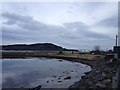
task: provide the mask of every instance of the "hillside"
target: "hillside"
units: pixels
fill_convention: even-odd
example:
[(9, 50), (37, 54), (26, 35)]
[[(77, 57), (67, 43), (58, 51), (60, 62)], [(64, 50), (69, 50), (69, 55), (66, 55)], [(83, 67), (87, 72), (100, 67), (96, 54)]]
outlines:
[(8, 45), (4, 45), (0, 46), (1, 47), (3, 47), (0, 49), (5, 50), (19, 50), (19, 51), (23, 50), (36, 51), (77, 51), (79, 50), (71, 49), (67, 49), (60, 46), (54, 45), (56, 44), (48, 43), (38, 43), (34, 44), (27, 44), (29, 45), (25, 44), (20, 44)]
[(4, 45), (2, 46), (2, 50), (28, 50), (37, 51), (35, 50), (40, 51), (60, 51), (65, 49), (60, 46), (55, 45), (51, 43), (38, 43), (36, 44), (28, 44), (30, 45), (25, 44), (21, 44), (9, 45)]

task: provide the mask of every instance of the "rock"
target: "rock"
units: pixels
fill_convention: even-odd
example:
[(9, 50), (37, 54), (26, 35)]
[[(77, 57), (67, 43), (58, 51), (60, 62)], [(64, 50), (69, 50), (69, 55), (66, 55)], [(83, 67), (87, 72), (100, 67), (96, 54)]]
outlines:
[(97, 83), (96, 86), (102, 88), (106, 88), (106, 85), (111, 82), (111, 79), (106, 79), (102, 81)]
[(64, 60), (59, 60), (59, 62), (62, 62)]
[(59, 77), (58, 79), (60, 79)]
[(63, 77), (61, 75), (58, 77)]
[(78, 76), (75, 77), (78, 78)]
[(82, 79), (86, 76), (82, 76), (81, 79)]
[(100, 72), (99, 74), (95, 75), (94, 80), (99, 81), (99, 80), (103, 80), (104, 78), (101, 74)]
[(66, 74), (69, 74), (68, 70), (67, 72), (66, 70)]
[[(34, 88), (28, 90), (40, 90), (42, 86), (40, 85)], [(22, 88), (21, 90), (23, 90)]]
[(99, 82), (100, 83), (98, 83), (95, 85), (100, 88), (104, 88), (107, 87), (103, 84)]
[(97, 70), (96, 73), (99, 73), (101, 71)]
[(89, 74), (89, 72), (85, 72), (84, 74)]
[(55, 78), (58, 76), (54, 75), (52, 76)]
[(49, 83), (49, 81), (46, 82)]
[(104, 84), (106, 84), (111, 82), (111, 79), (107, 79), (101, 82)]
[(105, 77), (105, 73), (103, 71), (102, 76)]
[(59, 81), (57, 82), (61, 82), (63, 81)]
[(90, 86), (93, 85), (93, 81), (90, 81), (89, 79), (88, 83)]
[(111, 58), (110, 63), (113, 62), (113, 58), (112, 60)]
[(64, 80), (71, 79), (71, 76), (67, 76), (69, 77), (64, 78)]
[(67, 71), (62, 72), (68, 74), (70, 73)]
[[(91, 90), (95, 88), (95, 89), (104, 88), (112, 88), (112, 77), (115, 76), (116, 72), (117, 62), (115, 60), (111, 59), (104, 59), (102, 60), (103, 59), (95, 61), (92, 67), (92, 68), (91, 72), (90, 72), (83, 77), (81, 77), (81, 80), (70, 87), (74, 88), (87, 88)], [(79, 89), (81, 90), (83, 89)]]

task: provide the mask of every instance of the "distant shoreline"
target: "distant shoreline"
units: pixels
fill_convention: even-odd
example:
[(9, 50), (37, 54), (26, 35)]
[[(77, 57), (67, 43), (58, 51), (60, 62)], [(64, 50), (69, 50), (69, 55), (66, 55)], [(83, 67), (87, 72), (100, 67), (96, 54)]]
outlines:
[(39, 52), (2, 52), (2, 59), (8, 58), (12, 59), (17, 58), (30, 58), (34, 57), (41, 58), (41, 57), (50, 58), (62, 59), (75, 62), (78, 62), (89, 65), (89, 66), (93, 66), (95, 61), (103, 57), (102, 55), (98, 55), (86, 54), (72, 54), (70, 53), (60, 54), (57, 52), (58, 53), (53, 53)]

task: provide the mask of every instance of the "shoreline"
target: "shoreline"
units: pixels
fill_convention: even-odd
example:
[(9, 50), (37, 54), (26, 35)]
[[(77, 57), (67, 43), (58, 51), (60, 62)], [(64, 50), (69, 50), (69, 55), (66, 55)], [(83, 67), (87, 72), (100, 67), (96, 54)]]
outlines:
[(95, 64), (91, 69), (91, 71), (86, 73), (81, 79), (80, 81), (76, 82), (68, 88), (70, 89), (68, 90), (77, 89), (81, 90), (86, 89), (95, 89), (93, 88), (97, 89), (102, 88), (109, 89), (113, 88), (113, 77), (115, 77), (117, 65), (117, 61), (112, 58), (108, 59), (106, 59), (94, 62), (96, 63), (93, 64)]
[(35, 56), (33, 57), (12, 57), (13, 58), (7, 57), (2, 58), (4, 57), (1, 58), (4, 59), (12, 59), (21, 58), (19, 59), (23, 58), (22, 59), (30, 58), (34, 58), (35, 57), (36, 58), (50, 58), (57, 59), (61, 59), (73, 62), (76, 62), (88, 65), (92, 67), (94, 66), (94, 62), (97, 60), (92, 60), (81, 58), (68, 57), (54, 56)]
[[(39, 58), (43, 57), (46, 58), (50, 58), (61, 59), (70, 61), (75, 62), (81, 63), (84, 64), (91, 66), (91, 71), (85, 73), (85, 75), (81, 77), (81, 79), (77, 82), (76, 82), (67, 89), (71, 89), (69, 90), (73, 89), (77, 89), (75, 88), (79, 89), (78, 88), (82, 90), (82, 89), (89, 88), (112, 88), (113, 76), (115, 76), (116, 72), (116, 61), (111, 58), (107, 57), (109, 58), (98, 59), (100, 60), (96, 59), (95, 61), (95, 59), (93, 60), (82, 58), (72, 57), (62, 56), (58, 55), (60, 56), (50, 55), (44, 55), (40, 56), (32, 56), (33, 59), (35, 57)], [(36, 89), (36, 88), (40, 87), (38, 86), (33, 89), (31, 90), (39, 90), (41, 89)], [(24, 57), (27, 58), (31, 58), (31, 57)]]

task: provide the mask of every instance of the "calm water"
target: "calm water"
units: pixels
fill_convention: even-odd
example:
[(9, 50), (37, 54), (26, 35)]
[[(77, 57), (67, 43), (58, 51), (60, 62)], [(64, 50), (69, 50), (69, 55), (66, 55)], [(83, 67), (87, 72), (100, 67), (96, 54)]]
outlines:
[[(2, 75), (3, 75), (2, 79), (2, 84), (4, 88), (27, 87), (35, 87), (39, 85), (42, 85), (43, 88), (57, 88), (61, 87), (68, 88), (68, 87), (81, 79), (81, 75), (82, 77), (86, 71), (87, 72), (91, 70), (90, 66), (85, 65), (80, 63), (72, 62), (70, 62), (66, 60), (55, 59), (37, 58), (32, 58), (30, 59), (3, 59), (2, 62)], [(69, 77), (67, 76), (71, 76), (71, 79), (64, 80), (64, 78)]]

